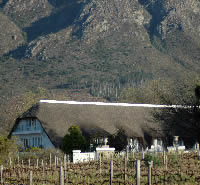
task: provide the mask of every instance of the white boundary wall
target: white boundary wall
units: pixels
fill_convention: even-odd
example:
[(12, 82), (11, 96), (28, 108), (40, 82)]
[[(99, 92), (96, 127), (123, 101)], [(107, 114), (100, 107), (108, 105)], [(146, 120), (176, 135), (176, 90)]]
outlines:
[(82, 154), (81, 150), (75, 150), (71, 151), (73, 152), (73, 163), (88, 162), (94, 160), (95, 160), (99, 157), (97, 156), (99, 152), (100, 154), (101, 152), (107, 154), (105, 153), (110, 154), (115, 152), (115, 148), (107, 148), (101, 147), (103, 148), (96, 148), (96, 152), (83, 152)]
[(95, 155), (96, 157), (96, 152), (93, 152), (81, 153), (81, 150), (73, 150), (73, 163), (88, 162), (92, 160), (95, 160), (96, 159)]

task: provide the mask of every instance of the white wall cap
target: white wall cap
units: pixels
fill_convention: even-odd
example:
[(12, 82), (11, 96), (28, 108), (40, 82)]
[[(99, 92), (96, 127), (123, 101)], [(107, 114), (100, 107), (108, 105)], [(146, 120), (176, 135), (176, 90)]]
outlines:
[[(176, 149), (176, 147), (170, 146), (171, 147), (167, 147), (168, 151), (175, 151)], [(178, 150), (185, 150), (185, 146), (178, 146)]]
[(81, 150), (74, 150), (71, 152), (76, 153), (81, 153)]
[(96, 148), (96, 151), (115, 151), (115, 148)]

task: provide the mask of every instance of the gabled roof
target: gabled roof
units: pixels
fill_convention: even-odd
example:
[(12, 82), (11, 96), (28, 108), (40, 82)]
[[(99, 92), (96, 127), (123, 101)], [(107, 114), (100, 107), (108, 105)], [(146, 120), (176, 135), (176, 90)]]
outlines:
[(167, 107), (168, 106), (163, 105), (137, 104), (117, 103), (88, 102), (63, 101), (49, 100), (41, 100), (18, 118), (18, 120), (23, 119), (30, 118), (37, 118), (41, 123), (47, 134), (55, 146), (60, 144), (62, 139), (67, 132), (69, 127), (73, 125), (77, 125), (85, 132), (92, 134), (102, 135), (103, 136), (115, 133), (118, 128), (123, 128), (126, 132), (129, 137), (140, 137), (147, 141), (149, 136), (158, 137), (163, 135), (161, 126), (153, 121), (152, 112), (156, 109)]

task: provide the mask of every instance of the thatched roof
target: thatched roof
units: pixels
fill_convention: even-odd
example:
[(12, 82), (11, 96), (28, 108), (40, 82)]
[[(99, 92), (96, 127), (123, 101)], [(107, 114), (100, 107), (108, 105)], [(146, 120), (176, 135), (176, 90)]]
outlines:
[(132, 137), (139, 137), (143, 138), (143, 141), (148, 143), (148, 136), (157, 137), (162, 136), (161, 127), (158, 123), (153, 122), (152, 113), (155, 109), (161, 109), (157, 106), (144, 105), (124, 104), (95, 103), (87, 102), (88, 103), (74, 102), (44, 101), (40, 101), (21, 116), (17, 120), (16, 124), (21, 119), (25, 119), (31, 117), (37, 118), (41, 123), (52, 142), (56, 145), (60, 144), (62, 138), (67, 132), (69, 127), (73, 125), (77, 125), (85, 132), (92, 134), (103, 135), (107, 135), (115, 133), (118, 128), (123, 128), (126, 132), (127, 136)]

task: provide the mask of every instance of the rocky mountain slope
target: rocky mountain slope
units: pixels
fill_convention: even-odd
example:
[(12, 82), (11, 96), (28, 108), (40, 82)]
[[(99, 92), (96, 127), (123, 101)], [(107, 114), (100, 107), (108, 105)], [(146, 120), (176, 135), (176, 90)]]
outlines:
[[(122, 87), (140, 85), (145, 81), (156, 79), (172, 79), (183, 78), (186, 74), (190, 72), (199, 74), (200, 68), (199, 62), (200, 58), (200, 2), (196, 0), (116, 0), (62, 0), (58, 1), (54, 0), (32, 0), (28, 1), (22, 0), (0, 0), (0, 4), (1, 10), (0, 19), (6, 19), (7, 24), (5, 26), (0, 20), (0, 40), (3, 41), (0, 51), (2, 61), (0, 64), (5, 69), (4, 74), (11, 65), (8, 61), (12, 61), (12, 69), (17, 71), (15, 77), (16, 81), (23, 82), (23, 89), (32, 89), (39, 84), (48, 88), (64, 89), (73, 88), (89, 88), (91, 93), (95, 95), (118, 96)], [(0, 84), (8, 83), (8, 92), (11, 87), (10, 77), (11, 72), (7, 72)], [(30, 85), (28, 80), (32, 80)]]
[(19, 46), (24, 43), (24, 39), (23, 32), (6, 16), (1, 13), (0, 14), (0, 48), (0, 55), (1, 55), (15, 49)]

